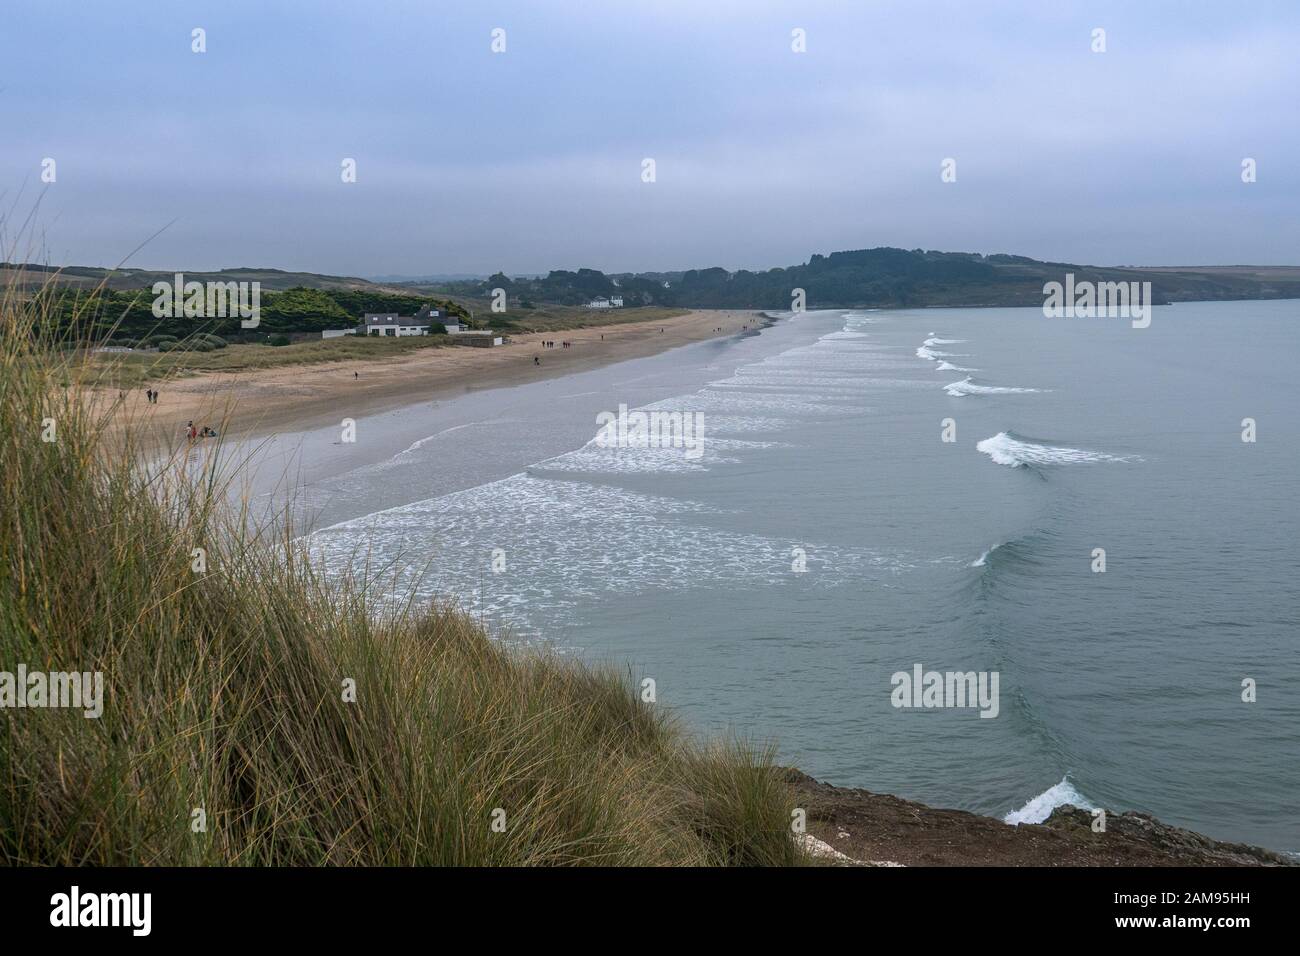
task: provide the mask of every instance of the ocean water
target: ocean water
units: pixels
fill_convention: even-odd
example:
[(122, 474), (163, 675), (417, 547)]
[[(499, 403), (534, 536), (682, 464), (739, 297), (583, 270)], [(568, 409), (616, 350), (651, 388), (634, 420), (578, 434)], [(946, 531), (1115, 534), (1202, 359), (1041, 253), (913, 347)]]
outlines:
[[(317, 448), (305, 477), (315, 530), (310, 545), (332, 566), (400, 567), (392, 586), (456, 599), (511, 639), (629, 668), (696, 729), (775, 741), (781, 759), (825, 780), (1032, 823), (1061, 803), (1145, 811), (1217, 837), (1300, 851), (1300, 520), (1295, 503), (1300, 438), (1300, 302), (1278, 301), (1160, 306), (1146, 330), (1119, 319), (1046, 319), (1038, 309), (815, 312), (784, 318), (760, 332), (547, 382), (467, 396), (360, 421), (358, 446), (342, 446), (327, 432), (298, 436), (296, 448)], [(997, 672), (1000, 704), (993, 719), (970, 707), (895, 708), (893, 674), (926, 671)], [(702, 455), (677, 447), (602, 447), (595, 416), (620, 407), (702, 415)], [(1256, 421), (1257, 441), (1242, 442), (1244, 418)], [(1243, 681), (1254, 681), (1255, 702), (1243, 701)]]

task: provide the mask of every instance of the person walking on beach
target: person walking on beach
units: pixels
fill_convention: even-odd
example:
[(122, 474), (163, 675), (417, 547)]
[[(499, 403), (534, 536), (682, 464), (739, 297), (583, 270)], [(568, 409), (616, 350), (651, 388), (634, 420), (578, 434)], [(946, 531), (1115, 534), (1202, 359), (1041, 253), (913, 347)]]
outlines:
[(358, 380), (359, 378), (359, 372), (355, 371), (354, 372), (354, 380)]
[(540, 364), (540, 359), (539, 357), (535, 355), (534, 358), (534, 364), (539, 366)]
[(197, 437), (197, 431), (192, 421), (188, 421), (187, 426), (188, 430), (187, 435), (190, 441), (194, 441)]

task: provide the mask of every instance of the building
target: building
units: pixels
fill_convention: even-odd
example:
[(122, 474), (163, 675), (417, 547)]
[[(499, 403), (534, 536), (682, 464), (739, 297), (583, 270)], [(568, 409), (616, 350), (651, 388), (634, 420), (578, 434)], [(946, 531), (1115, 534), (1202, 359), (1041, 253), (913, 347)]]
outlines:
[(363, 320), (364, 331), (366, 335), (397, 336), (428, 335), (430, 328), (430, 323), (428, 319), (418, 316), (401, 316), (396, 313), (366, 313)]
[(427, 335), (434, 325), (442, 325), (447, 333), (459, 332), (462, 328), (459, 319), (447, 311), (426, 306), (413, 316), (402, 316), (396, 313), (366, 313), (361, 326), (358, 330), (367, 335), (394, 336)]
[(491, 330), (465, 330), (456, 332), (448, 332), (454, 344), (481, 347), (493, 347), (502, 345), (504, 340), (502, 336)]
[(598, 297), (592, 300), (588, 303), (588, 307), (595, 309), (618, 308), (623, 307), (623, 300), (622, 296), (607, 297)]

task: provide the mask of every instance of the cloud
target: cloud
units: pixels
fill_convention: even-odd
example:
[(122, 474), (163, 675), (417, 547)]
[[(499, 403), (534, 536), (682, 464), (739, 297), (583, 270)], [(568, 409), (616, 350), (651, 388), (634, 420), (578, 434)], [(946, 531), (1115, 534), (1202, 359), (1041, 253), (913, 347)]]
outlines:
[[(0, 39), (0, 55), (12, 66), (0, 102), (8, 117), (0, 180), (11, 198), (21, 183), (38, 184), (41, 158), (56, 156), (60, 180), (47, 188), (42, 211), (51, 249), (78, 263), (111, 263), (167, 221), (177, 221), (134, 264), (209, 268), (238, 263), (355, 273), (530, 271), (588, 266), (614, 270), (787, 265), (817, 251), (885, 244), (1017, 253), (1090, 262), (1280, 262), (1299, 247), (1295, 105), (1299, 15), (1286, 5), (1181, 4), (1006, 4), (986, 11), (961, 3), (808, 4), (611, 4), (574, 10), (504, 3), (451, 11), (420, 5), (241, 3), (149, 6), (124, 30), (119, 9), (53, 4), (22, 9)], [(208, 31), (209, 53), (191, 54), (188, 31), (201, 21)], [(1246, 187), (1237, 174), (1245, 155), (1259, 161), (1260, 181)], [(490, 53), (489, 30), (507, 28), (508, 52)], [(790, 29), (807, 30), (808, 53), (790, 52)], [(358, 183), (339, 181), (344, 157), (358, 160)], [(1107, 29), (1107, 53), (1090, 52), (1090, 30)], [(940, 182), (939, 163), (956, 158), (958, 182)], [(658, 182), (639, 180), (644, 157), (657, 160)]]

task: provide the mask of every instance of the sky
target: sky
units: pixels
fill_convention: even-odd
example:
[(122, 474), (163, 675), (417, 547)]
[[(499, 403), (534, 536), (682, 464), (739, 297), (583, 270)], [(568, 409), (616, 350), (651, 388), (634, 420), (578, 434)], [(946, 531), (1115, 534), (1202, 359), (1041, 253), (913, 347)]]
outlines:
[[(461, 2), (386, 0), (7, 0), (0, 24), (0, 211), (5, 254), (59, 264), (202, 270), (254, 266), (350, 275), (519, 274), (585, 267), (611, 272), (785, 267), (819, 253), (879, 246), (1013, 254), (1089, 264), (1300, 264), (1300, 3), (1230, 0), (1093, 2), (1026, 0), (771, 2), (760, 0), (553, 0)], [(193, 52), (195, 28), (204, 30), (206, 52)], [(493, 30), (504, 30), (505, 52), (493, 52)], [(1255, 162), (1255, 182), (1241, 179), (1245, 159)], [(342, 181), (347, 159), (356, 161), (355, 182)], [(1105, 30), (1105, 52), (1094, 52), (1096, 29)]]

